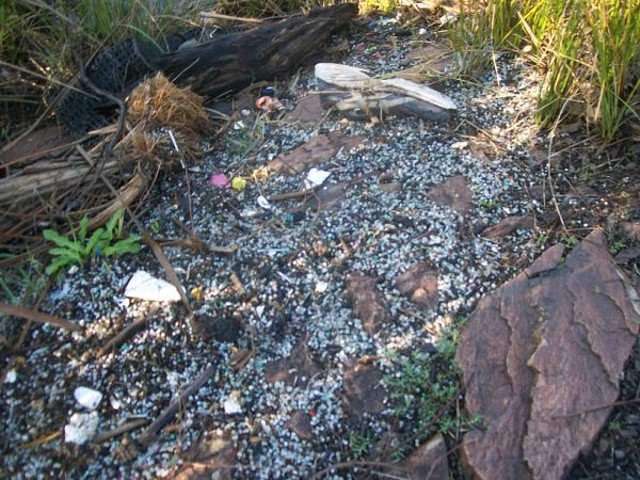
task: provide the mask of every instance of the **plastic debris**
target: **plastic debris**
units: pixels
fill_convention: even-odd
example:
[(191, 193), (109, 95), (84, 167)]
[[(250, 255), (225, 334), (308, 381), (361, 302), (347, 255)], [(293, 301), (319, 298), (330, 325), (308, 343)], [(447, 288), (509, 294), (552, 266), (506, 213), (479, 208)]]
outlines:
[(212, 174), (209, 180), (210, 185), (221, 188), (231, 188), (231, 183), (227, 176), (223, 173), (216, 173)]
[(257, 202), (260, 207), (266, 210), (270, 210), (273, 208), (272, 207), (268, 200), (264, 196), (260, 195), (257, 199)]
[(154, 277), (145, 271), (139, 270), (133, 276), (127, 285), (125, 292), (126, 297), (150, 301), (158, 301), (175, 302), (180, 300), (180, 295), (175, 286), (168, 282)]
[(242, 408), (240, 402), (241, 394), (239, 390), (233, 390), (229, 395), (223, 402), (223, 407), (226, 414), (229, 415), (237, 414), (242, 412)]
[(329, 285), (327, 282), (323, 281), (318, 281), (315, 286), (315, 287), (314, 291), (317, 293), (323, 293), (328, 290)]
[(240, 177), (234, 177), (231, 181), (231, 186), (234, 190), (239, 191), (243, 191), (247, 184), (247, 182), (244, 178)]
[(331, 173), (323, 170), (318, 169), (314, 167), (309, 170), (305, 179), (304, 183), (305, 189), (310, 189), (314, 188), (323, 184), (325, 180), (329, 177)]
[(103, 395), (102, 393), (96, 390), (86, 387), (81, 386), (75, 389), (74, 393), (74, 397), (79, 404), (84, 407), (91, 411), (95, 410), (98, 406), (102, 399)]
[(270, 112), (278, 110), (284, 110), (285, 108), (283, 104), (277, 98), (270, 96), (261, 96), (256, 102), (255, 107), (263, 111)]
[(4, 383), (14, 383), (17, 379), (17, 372), (14, 370), (9, 370), (5, 378)]
[(274, 87), (270, 86), (266, 86), (268, 87), (262, 87), (260, 90), (259, 96), (262, 97), (266, 96), (273, 97), (276, 95), (276, 91)]
[(98, 414), (95, 411), (90, 413), (75, 413), (71, 416), (70, 421), (64, 428), (64, 439), (66, 443), (73, 443), (79, 445), (83, 445), (92, 439), (95, 435), (99, 422)]

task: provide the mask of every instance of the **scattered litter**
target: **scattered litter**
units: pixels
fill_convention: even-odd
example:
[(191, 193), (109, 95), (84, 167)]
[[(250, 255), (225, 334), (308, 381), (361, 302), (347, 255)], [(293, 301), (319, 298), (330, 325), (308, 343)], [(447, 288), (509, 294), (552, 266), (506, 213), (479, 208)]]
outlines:
[(270, 210), (273, 208), (272, 207), (268, 200), (264, 196), (260, 195), (257, 199), (257, 202), (260, 207), (266, 210)]
[(304, 184), (305, 189), (310, 189), (314, 188), (323, 184), (326, 179), (330, 176), (331, 172), (320, 170), (314, 167), (315, 168), (311, 168), (307, 174)]
[(74, 443), (78, 445), (83, 445), (92, 439), (95, 435), (98, 426), (99, 420), (97, 412), (92, 412), (90, 413), (75, 413), (71, 416), (70, 421), (64, 428), (64, 438), (66, 443)]
[(209, 180), (210, 185), (221, 188), (231, 188), (231, 183), (227, 176), (223, 173), (216, 173), (212, 174)]
[(247, 182), (244, 178), (240, 177), (234, 177), (231, 181), (231, 186), (234, 190), (238, 191), (242, 191), (246, 188)]
[(5, 378), (4, 383), (14, 383), (17, 379), (17, 374), (15, 370), (9, 370)]
[[(429, 121), (448, 120), (457, 107), (452, 99), (429, 87), (401, 78), (392, 78), (381, 80), (369, 77), (363, 69), (340, 64), (326, 63), (320, 63), (315, 66), (315, 75), (321, 90), (335, 90), (321, 95), (321, 101), (324, 107), (335, 106), (338, 110), (348, 112), (353, 115), (366, 117), (395, 115), (400, 116), (413, 115)], [(336, 88), (344, 90), (339, 92), (335, 92)]]
[(459, 141), (461, 142), (456, 142), (451, 145), (451, 148), (455, 150), (462, 150), (468, 147), (468, 142), (464, 141)]
[(240, 402), (241, 396), (241, 392), (238, 390), (233, 390), (223, 403), (224, 410), (227, 415), (231, 415), (238, 414), (242, 412), (242, 408)]
[(158, 301), (175, 302), (180, 300), (180, 295), (176, 287), (166, 281), (156, 278), (144, 271), (138, 270), (133, 276), (127, 285), (125, 292), (126, 297), (150, 301)]
[(74, 397), (79, 404), (84, 407), (91, 411), (95, 410), (98, 406), (102, 399), (103, 395), (102, 393), (96, 390), (86, 387), (81, 386), (75, 389), (74, 393)]
[(271, 96), (261, 96), (256, 102), (255, 106), (259, 109), (266, 112), (272, 112), (278, 110), (284, 110), (285, 108), (283, 104), (278, 99)]
[(329, 285), (328, 282), (322, 281), (318, 281), (315, 286), (315, 289), (314, 289), (316, 293), (323, 293), (327, 290)]

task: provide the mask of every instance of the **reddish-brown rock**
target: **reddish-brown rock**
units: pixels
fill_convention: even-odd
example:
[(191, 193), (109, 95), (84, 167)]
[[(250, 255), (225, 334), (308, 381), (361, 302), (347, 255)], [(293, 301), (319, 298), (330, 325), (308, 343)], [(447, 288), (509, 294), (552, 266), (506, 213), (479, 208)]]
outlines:
[(350, 417), (354, 419), (361, 418), (364, 413), (375, 414), (380, 413), (384, 408), (386, 396), (386, 391), (380, 382), (384, 376), (379, 369), (365, 360), (353, 362), (345, 367), (343, 378), (343, 397), (345, 401), (345, 409)]
[(431, 188), (427, 195), (430, 200), (440, 205), (447, 206), (456, 211), (463, 214), (469, 212), (472, 207), (473, 195), (467, 184), (467, 180), (463, 175), (458, 175), (449, 178), (444, 182)]
[(325, 115), (325, 113), (322, 108), (319, 95), (315, 94), (310, 94), (299, 99), (294, 110), (285, 115), (283, 122), (293, 125), (297, 124), (304, 125), (314, 125), (319, 123)]
[(416, 304), (421, 307), (431, 310), (435, 310), (438, 305), (438, 278), (437, 271), (425, 262), (419, 262), (410, 266), (406, 272), (396, 278), (396, 284), (400, 293), (410, 298)]
[(268, 165), (271, 170), (285, 174), (296, 174), (329, 160), (334, 156), (342, 149), (350, 149), (360, 145), (364, 142), (365, 137), (359, 136), (346, 136), (339, 132), (336, 131), (325, 134), (321, 134), (311, 138), (308, 142), (297, 147), (290, 151), (280, 155), (272, 161)]
[(354, 316), (360, 319), (364, 329), (369, 335), (373, 336), (386, 323), (390, 322), (392, 318), (384, 304), (382, 296), (377, 287), (377, 279), (366, 276), (362, 272), (356, 271), (346, 276), (345, 283), (345, 295), (352, 305)]
[(192, 448), (189, 455), (190, 461), (183, 467), (179, 471), (174, 477), (177, 480), (201, 480), (208, 479), (231, 480), (233, 477), (233, 472), (235, 468), (237, 453), (230, 438), (217, 436), (212, 438), (205, 437), (196, 443)]
[(412, 453), (398, 465), (405, 474), (400, 478), (405, 478), (409, 480), (449, 480), (450, 476), (448, 465), (446, 444), (442, 435), (438, 433), (425, 443), (421, 445)]
[(587, 450), (606, 420), (611, 408), (599, 408), (614, 403), (618, 394), (618, 379), (638, 332), (638, 314), (629, 298), (628, 285), (607, 251), (603, 232), (597, 229), (570, 252), (563, 263), (557, 264), (558, 249), (545, 252), (529, 270), (545, 273), (528, 278), (524, 272), (481, 301), (462, 332), (457, 357), (467, 386), (466, 405), (470, 414), (484, 416), (485, 429), (469, 432), (463, 440), (463, 456), (474, 475), (482, 479), (512, 478), (553, 480), (562, 478), (581, 452)]
[(314, 438), (313, 433), (310, 416), (306, 413), (300, 410), (297, 410), (292, 414), (290, 419), (287, 423), (286, 426), (297, 435), (300, 439), (305, 440), (311, 440)]
[(318, 366), (311, 356), (307, 342), (307, 338), (303, 337), (298, 342), (293, 348), (289, 356), (267, 364), (265, 368), (265, 375), (268, 382), (273, 383), (281, 381), (288, 385), (305, 387), (308, 382), (319, 370)]

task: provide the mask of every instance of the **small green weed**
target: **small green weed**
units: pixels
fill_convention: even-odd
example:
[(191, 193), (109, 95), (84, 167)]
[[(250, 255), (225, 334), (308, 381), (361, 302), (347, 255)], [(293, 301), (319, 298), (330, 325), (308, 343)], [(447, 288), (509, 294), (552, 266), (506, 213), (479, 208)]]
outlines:
[(355, 431), (351, 431), (349, 435), (349, 445), (354, 455), (354, 459), (360, 459), (365, 457), (369, 452), (372, 446), (372, 438), (368, 435), (359, 433)]
[(561, 236), (560, 241), (562, 243), (567, 247), (571, 249), (572, 248), (578, 243), (578, 239), (573, 235), (569, 234), (566, 234)]
[(58, 245), (49, 250), (49, 254), (54, 257), (45, 271), (49, 276), (62, 268), (74, 264), (82, 264), (91, 257), (122, 255), (126, 253), (137, 253), (140, 249), (140, 236), (134, 234), (121, 240), (124, 224), (124, 209), (118, 209), (105, 226), (97, 229), (88, 237), (89, 218), (85, 215), (82, 219), (77, 230), (72, 232), (72, 240), (51, 229), (44, 230), (43, 235), (45, 239)]
[(45, 286), (46, 282), (46, 278), (43, 274), (43, 268), (39, 261), (34, 258), (30, 258), (29, 260), (19, 267), (5, 270), (0, 278), (0, 298), (5, 298), (7, 302), (15, 305), (22, 304), (31, 304), (37, 297)]

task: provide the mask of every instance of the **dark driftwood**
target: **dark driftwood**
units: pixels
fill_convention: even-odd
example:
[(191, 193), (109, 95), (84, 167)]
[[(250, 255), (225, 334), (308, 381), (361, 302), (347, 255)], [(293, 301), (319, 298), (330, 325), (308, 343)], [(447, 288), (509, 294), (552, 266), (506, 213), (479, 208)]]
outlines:
[(161, 70), (178, 85), (191, 87), (195, 92), (205, 96), (214, 96), (242, 88), (256, 81), (265, 80), (272, 80), (281, 75), (289, 74), (302, 65), (309, 62), (320, 54), (325, 43), (333, 34), (346, 27), (357, 14), (357, 6), (353, 4), (344, 4), (326, 9), (317, 10), (306, 16), (297, 16), (275, 23), (262, 25), (248, 31), (217, 36), (210, 42), (163, 55), (158, 62)]

